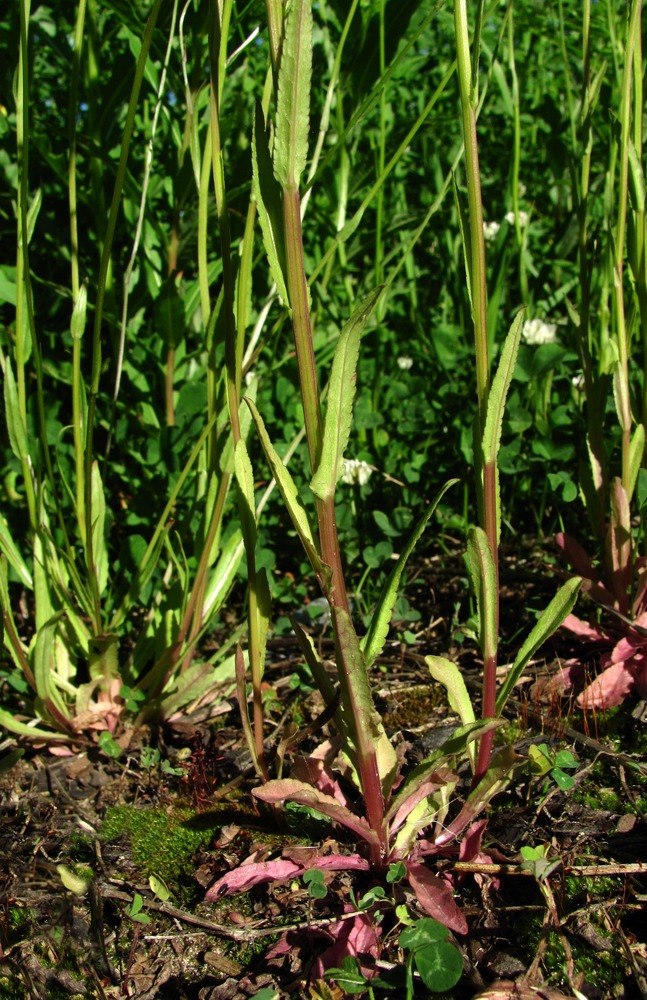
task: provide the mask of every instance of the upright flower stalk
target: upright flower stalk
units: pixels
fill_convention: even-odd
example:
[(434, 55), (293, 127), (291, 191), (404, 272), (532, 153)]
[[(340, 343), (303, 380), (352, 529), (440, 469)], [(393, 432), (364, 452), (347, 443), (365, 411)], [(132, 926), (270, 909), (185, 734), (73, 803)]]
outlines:
[[(489, 608), (486, 616), (493, 626), (486, 629), (482, 620), (481, 643), (484, 665), (482, 716), (486, 718), (495, 716), (498, 625), (498, 511), (496, 455), (484, 455), (482, 440), (487, 421), (490, 386), (487, 321), (487, 291), (482, 199), (477, 139), (478, 63), (476, 54), (472, 65), (470, 49), (466, 0), (456, 0), (454, 10), (458, 74), (464, 135), (469, 217), (469, 247), (466, 251), (474, 332), (478, 405), (478, 414), (474, 446), (480, 523), (485, 533), (493, 566), (495, 592), (486, 598), (489, 604), (494, 600), (494, 608)], [(475, 781), (486, 773), (492, 749), (493, 732), (489, 732), (481, 739)]]

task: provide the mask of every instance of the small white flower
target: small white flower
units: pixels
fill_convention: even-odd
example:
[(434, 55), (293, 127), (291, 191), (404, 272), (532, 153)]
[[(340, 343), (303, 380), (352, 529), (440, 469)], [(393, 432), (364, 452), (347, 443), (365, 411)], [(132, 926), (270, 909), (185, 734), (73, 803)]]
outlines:
[(354, 484), (365, 485), (372, 474), (372, 467), (366, 462), (362, 460), (352, 459), (344, 459), (344, 471), (341, 477), (341, 481), (348, 484)]
[[(526, 211), (520, 210), (518, 215), (518, 219), (520, 228), (524, 228), (528, 223), (529, 219), (529, 215)], [(515, 217), (514, 212), (510, 211), (504, 217), (506, 222), (511, 225), (515, 225)]]
[(500, 223), (494, 220), (490, 222), (484, 222), (483, 227), (484, 237), (486, 241), (491, 242), (495, 239), (500, 229)]
[(245, 374), (244, 379), (245, 383), (248, 387), (252, 384), (256, 377), (255, 372), (251, 369)]
[(540, 319), (532, 319), (524, 322), (521, 336), (523, 341), (528, 344), (533, 346), (537, 346), (554, 342), (556, 338), (556, 333), (557, 329), (556, 324), (551, 323), (547, 323)]
[(583, 391), (585, 384), (583, 372), (578, 374), (572, 377), (572, 385), (574, 389), (578, 392)]
[(409, 370), (413, 365), (413, 358), (406, 356), (401, 356), (397, 358), (397, 363), (400, 369), (405, 370)]

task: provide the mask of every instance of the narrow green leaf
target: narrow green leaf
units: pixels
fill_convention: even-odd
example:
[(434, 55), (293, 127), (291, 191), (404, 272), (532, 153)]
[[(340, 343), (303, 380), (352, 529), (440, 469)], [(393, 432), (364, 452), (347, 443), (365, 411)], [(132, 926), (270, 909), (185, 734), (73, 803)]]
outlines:
[(563, 584), (540, 617), (516, 656), (512, 667), (498, 695), (496, 705), (497, 714), (501, 713), (509, 696), (528, 662), (539, 648), (556, 630), (572, 610), (575, 605), (582, 582), (581, 578), (575, 577)]
[(300, 498), (295, 484), (287, 468), (283, 463), (273, 446), (265, 427), (263, 420), (254, 403), (246, 397), (246, 402), (250, 409), (264, 451), (271, 470), (289, 514), (315, 573), (320, 576), (325, 576), (325, 568), (317, 549), (313, 533), (306, 510)]
[(49, 742), (65, 742), (69, 741), (71, 737), (67, 734), (43, 729), (18, 721), (13, 714), (3, 709), (0, 709), (0, 726), (8, 731), (20, 736), (26, 737), (30, 739)]
[(20, 414), (17, 387), (9, 357), (4, 358), (4, 392), (5, 414), (10, 447), (15, 457), (22, 461), (28, 458), (28, 442), (26, 429)]
[(633, 143), (630, 138), (628, 147), (629, 161), (629, 175), (632, 206), (635, 211), (639, 213), (643, 213), (645, 209), (646, 194), (645, 189), (645, 178), (642, 165)]
[(629, 483), (628, 500), (631, 502), (637, 480), (642, 464), (645, 451), (645, 430), (643, 424), (638, 424), (631, 439), (629, 458)]
[(237, 530), (229, 538), (224, 545), (219, 558), (209, 578), (203, 608), (203, 613), (205, 620), (221, 608), (230, 590), (242, 559), (244, 548), (241, 532)]
[(499, 449), (504, 416), (506, 399), (515, 368), (524, 316), (524, 310), (520, 310), (515, 317), (505, 340), (492, 384), (488, 400), (486, 418), (482, 441), (482, 447), (484, 463), (495, 463)]
[(284, 222), (281, 190), (274, 176), (267, 135), (260, 103), (257, 102), (252, 139), (253, 197), (257, 206), (262, 235), (272, 277), (282, 301), (289, 307), (289, 296), (287, 288), (287, 273)]
[(36, 223), (42, 204), (42, 188), (38, 188), (35, 192), (28, 209), (27, 214), (27, 243), (29, 244), (32, 238)]
[(108, 552), (105, 534), (105, 515), (106, 509), (104, 492), (97, 460), (92, 463), (91, 480), (92, 538), (94, 569), (96, 574), (99, 593), (104, 594), (108, 579)]
[(479, 621), (479, 643), (484, 660), (496, 656), (498, 639), (496, 625), (497, 601), (497, 581), (495, 565), (489, 542), (485, 533), (480, 527), (472, 527), (469, 532), (466, 559), (467, 566), (477, 602)]
[(57, 638), (58, 624), (62, 616), (62, 612), (58, 612), (48, 623), (38, 630), (32, 656), (32, 665), (36, 691), (38, 698), (55, 723), (64, 728), (69, 728), (71, 718), (69, 708), (65, 703), (54, 680), (58, 673), (57, 662), (58, 645)]
[(249, 552), (253, 553), (256, 546), (256, 525), (253, 472), (245, 442), (241, 437), (237, 443), (235, 448), (234, 467), (236, 479), (239, 489), (239, 510), (245, 547)]
[[(463, 725), (468, 725), (474, 722), (476, 718), (470, 697), (463, 677), (457, 665), (445, 657), (428, 654), (425, 658), (431, 676), (445, 687), (450, 706), (459, 716)], [(474, 744), (469, 746), (471, 762), (474, 769), (476, 761), (476, 754)]]
[[(342, 700), (346, 713), (346, 722), (354, 740), (358, 739), (356, 746), (359, 751), (359, 743), (370, 744), (374, 752), (384, 795), (388, 795), (397, 772), (397, 755), (385, 732), (382, 720), (373, 703), (368, 672), (364, 658), (354, 626), (350, 617), (342, 608), (334, 608), (333, 619), (336, 636), (346, 667), (345, 677), (340, 673), (340, 681), (342, 685)], [(362, 732), (359, 740), (355, 727)], [(348, 686), (344, 691), (347, 678)]]
[(87, 311), (87, 284), (85, 282), (80, 286), (77, 298), (73, 308), (71, 323), (71, 335), (73, 340), (81, 340), (85, 331)]
[(32, 577), (14, 542), (8, 527), (5, 523), (3, 518), (0, 515), (0, 551), (5, 555), (8, 562), (12, 567), (25, 587), (31, 590), (33, 586), (33, 582)]
[(470, 792), (465, 803), (459, 813), (445, 828), (435, 841), (436, 846), (441, 846), (449, 843), (463, 833), (485, 809), (492, 798), (500, 792), (512, 779), (516, 770), (526, 766), (525, 758), (519, 757), (515, 752), (513, 747), (508, 746), (500, 749), (495, 755), (488, 770), (476, 787)]
[(323, 500), (333, 495), (337, 484), (343, 473), (343, 458), (350, 434), (353, 406), (356, 388), (356, 374), (361, 334), (382, 292), (380, 287), (373, 290), (355, 311), (343, 328), (336, 346), (329, 385), (325, 419), (323, 444), (321, 458), (310, 485), (316, 496)]
[(465, 211), (454, 172), (452, 172), (452, 184), (455, 202), (457, 210), (460, 233), (467, 281), (466, 281), (471, 313), (473, 313), (471, 240), (469, 220)]
[(297, 187), (307, 159), (312, 65), (312, 21), (311, 0), (291, 0), (286, 10), (284, 38), (281, 53), (278, 81), (278, 93), (274, 150), (274, 174), (281, 188)]
[[(296, 620), (292, 619), (292, 623), (299, 646), (326, 705), (330, 705), (335, 696), (335, 687), (319, 658), (312, 636), (304, 630)], [(343, 711), (339, 710), (335, 714), (335, 723), (340, 735), (345, 742), (348, 738), (348, 730)]]
[(459, 481), (455, 479), (447, 482), (420, 518), (405, 547), (402, 551), (383, 588), (367, 632), (360, 644), (368, 668), (370, 668), (381, 653), (388, 633), (392, 614), (398, 595), (401, 578), (407, 562), (436, 508), (446, 491)]

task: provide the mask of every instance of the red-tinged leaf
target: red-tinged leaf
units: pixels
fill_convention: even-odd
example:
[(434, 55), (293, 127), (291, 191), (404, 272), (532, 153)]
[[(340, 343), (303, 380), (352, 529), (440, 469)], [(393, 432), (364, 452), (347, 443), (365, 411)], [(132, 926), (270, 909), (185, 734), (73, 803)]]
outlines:
[[(487, 826), (488, 820), (484, 819), (472, 824), (462, 838), (459, 850), (459, 857), (461, 861), (483, 864), (493, 863), (492, 857), (482, 850), (482, 842), (483, 834)], [(501, 882), (495, 878), (491, 878), (475, 872), (474, 877), (477, 884), (482, 885), (490, 884), (493, 888), (498, 888)]]
[(614, 664), (602, 672), (578, 697), (577, 704), (584, 709), (597, 708), (609, 708), (620, 704), (636, 689), (636, 665), (630, 666), (626, 663), (622, 662)]
[(442, 768), (431, 773), (424, 782), (420, 785), (400, 803), (390, 825), (390, 830), (393, 835), (405, 822), (407, 818), (419, 803), (445, 785), (453, 781), (454, 783), (458, 780), (449, 768)]
[(570, 613), (563, 621), (562, 626), (573, 634), (586, 640), (598, 642), (606, 640), (608, 638), (605, 630), (598, 626), (593, 626)]
[(271, 780), (263, 785), (252, 790), (252, 794), (263, 801), (274, 804), (281, 804), (287, 801), (293, 801), (322, 813), (368, 842), (378, 844), (377, 836), (364, 818), (358, 816), (342, 805), (334, 798), (319, 791), (306, 783), (292, 779)]
[(311, 785), (321, 792), (334, 798), (344, 807), (348, 807), (347, 799), (335, 778), (331, 769), (325, 761), (311, 756), (307, 758), (298, 758), (295, 762), (291, 774), (297, 779)]
[(459, 852), (459, 857), (461, 861), (473, 861), (481, 852), (482, 839), (484, 831), (487, 825), (487, 818), (472, 824), (465, 834), (461, 842)]
[(368, 860), (357, 855), (330, 855), (323, 857), (318, 857), (312, 865), (322, 870), (337, 871), (355, 870), (362, 871), (370, 871), (370, 864)]
[(323, 952), (317, 959), (313, 968), (313, 978), (322, 978), (327, 969), (341, 967), (344, 958), (348, 956), (356, 957), (365, 976), (370, 977), (376, 975), (375, 963), (379, 955), (380, 937), (381, 931), (368, 914), (362, 914), (342, 922), (331, 925), (328, 929), (335, 943)]
[(304, 870), (304, 866), (291, 861), (283, 860), (270, 861), (243, 865), (224, 875), (213, 884), (205, 895), (205, 900), (211, 902), (222, 896), (245, 891), (261, 883), (287, 880), (299, 874)]
[(416, 863), (408, 863), (407, 868), (408, 880), (420, 904), (426, 913), (456, 933), (467, 934), (468, 926), (463, 914), (454, 900), (451, 888), (444, 880), (430, 871), (425, 865)]
[(577, 574), (588, 580), (598, 581), (598, 575), (589, 556), (584, 549), (577, 541), (567, 534), (561, 532), (555, 535), (555, 542), (562, 551), (571, 567), (575, 570)]
[(488, 770), (476, 787), (472, 790), (457, 817), (449, 823), (435, 841), (437, 847), (442, 847), (459, 837), (484, 810), (492, 798), (501, 791), (512, 778), (515, 771), (524, 765), (524, 760), (516, 754), (513, 747), (508, 746), (500, 749), (495, 755)]

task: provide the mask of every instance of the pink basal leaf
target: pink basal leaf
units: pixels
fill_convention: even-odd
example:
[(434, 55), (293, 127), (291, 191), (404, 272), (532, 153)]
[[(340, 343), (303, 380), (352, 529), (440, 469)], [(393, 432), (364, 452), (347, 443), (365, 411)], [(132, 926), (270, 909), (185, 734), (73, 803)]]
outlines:
[(633, 660), (638, 655), (640, 655), (640, 650), (647, 645), (647, 641), (644, 637), (631, 635), (632, 637), (626, 636), (619, 640), (613, 649), (611, 656), (611, 663), (625, 663)]
[(244, 891), (264, 882), (284, 881), (293, 877), (304, 870), (304, 866), (288, 860), (276, 860), (240, 866), (220, 878), (210, 887), (205, 896), (205, 900), (210, 902), (222, 896)]
[(613, 707), (622, 703), (635, 687), (635, 679), (633, 673), (624, 662), (613, 664), (601, 673), (579, 696), (577, 700), (578, 706), (584, 708), (606, 708)]
[(323, 857), (318, 857), (312, 866), (323, 870), (336, 871), (354, 870), (365, 871), (370, 871), (370, 864), (368, 860), (357, 855), (330, 855)]
[(252, 790), (254, 796), (268, 803), (282, 803), (289, 800), (314, 809), (328, 816), (336, 822), (349, 829), (357, 835), (368, 842), (377, 844), (377, 835), (369, 826), (366, 820), (358, 816), (342, 805), (333, 797), (325, 794), (303, 782), (292, 779), (279, 779), (270, 781), (263, 785)]
[(363, 974), (369, 978), (377, 974), (375, 964), (379, 955), (381, 930), (366, 913), (332, 925), (328, 928), (334, 939), (334, 943), (319, 956), (313, 966), (312, 975), (314, 979), (322, 978), (327, 969), (341, 966), (344, 958), (350, 956), (358, 959)]
[(600, 627), (593, 626), (570, 613), (564, 620), (561, 627), (565, 628), (573, 634), (588, 641), (595, 642), (606, 641), (608, 637), (605, 631)]
[(295, 778), (313, 786), (321, 792), (334, 798), (344, 807), (348, 807), (348, 801), (335, 778), (331, 769), (324, 760), (310, 757), (306, 758), (298, 758), (293, 765), (292, 773)]
[(425, 865), (416, 863), (408, 863), (407, 868), (408, 880), (420, 904), (427, 914), (440, 922), (453, 931), (460, 934), (467, 934), (468, 926), (464, 916), (455, 901), (450, 886), (442, 879), (430, 871)]

